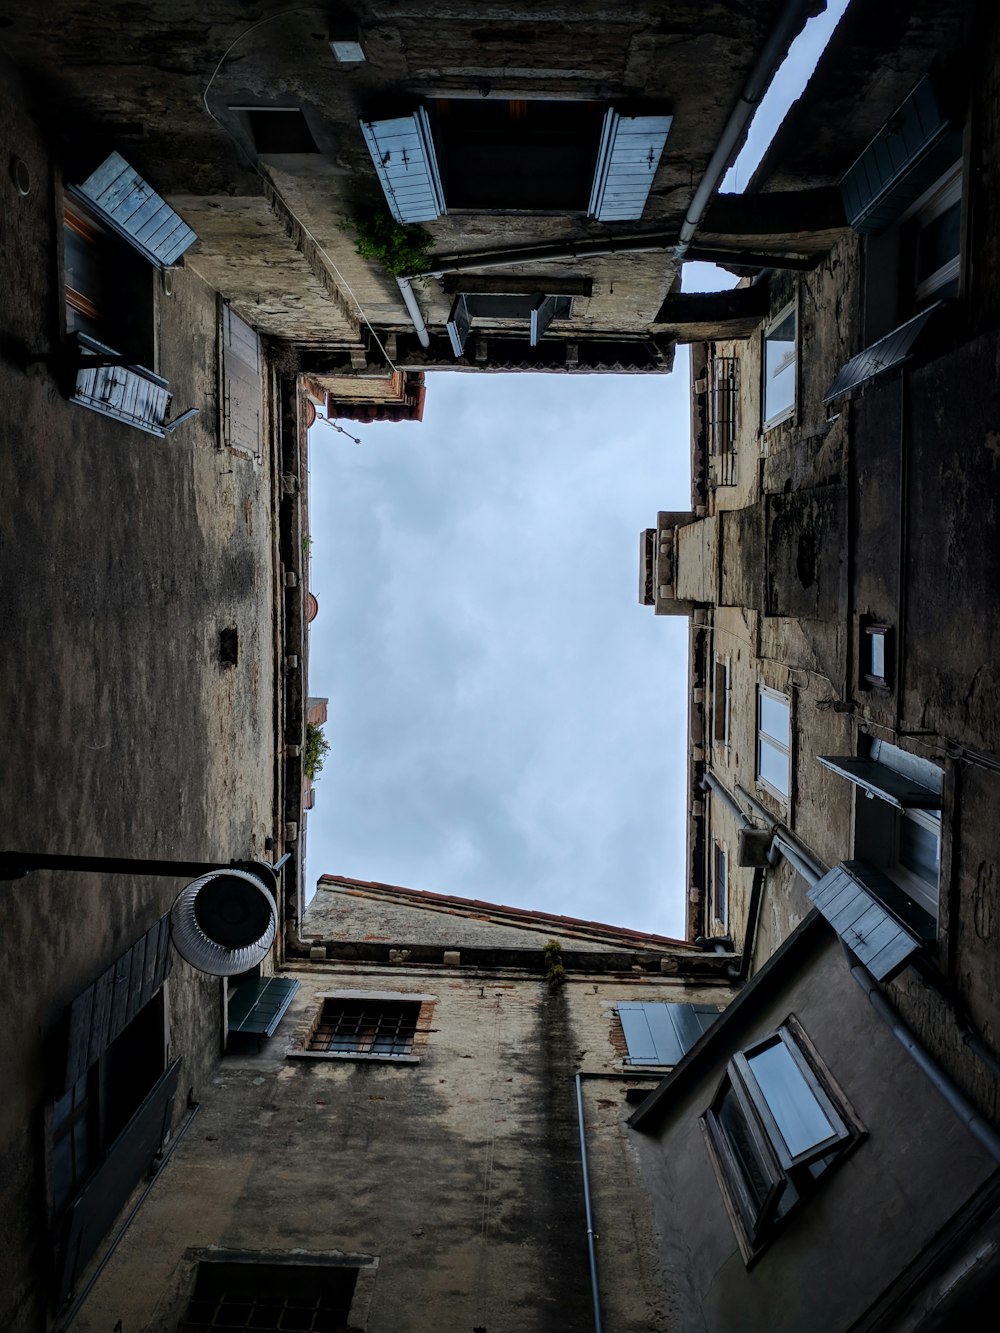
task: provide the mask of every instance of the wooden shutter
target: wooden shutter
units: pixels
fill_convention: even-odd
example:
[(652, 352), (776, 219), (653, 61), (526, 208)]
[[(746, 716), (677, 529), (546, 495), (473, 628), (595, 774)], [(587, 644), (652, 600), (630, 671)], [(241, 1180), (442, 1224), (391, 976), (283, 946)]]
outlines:
[(588, 211), (591, 216), (602, 222), (641, 219), (672, 121), (671, 115), (623, 115), (609, 107), (603, 123), (599, 151)]
[(617, 1006), (628, 1049), (631, 1064), (676, 1065), (683, 1056), (697, 1041), (718, 1015), (718, 1009), (712, 1006), (655, 1002), (622, 1002)]
[(167, 913), (70, 1005), (66, 1059), (60, 1094), (69, 1089), (88, 1068), (95, 1063), (136, 1014), (150, 1001), (160, 988), (169, 970), (171, 958), (169, 917)]
[(827, 403), (909, 359), (913, 346), (928, 320), (941, 303), (939, 302), (921, 312), (901, 326), (849, 360), (839, 371), (824, 398)]
[(861, 233), (876, 233), (891, 225), (961, 153), (960, 135), (951, 133), (930, 79), (925, 77), (916, 86), (840, 181), (840, 188), (848, 223)]
[(223, 441), (226, 446), (243, 449), (254, 455), (260, 453), (262, 392), (261, 386), (259, 337), (255, 331), (226, 305), (223, 309)]
[(111, 1227), (132, 1191), (149, 1169), (161, 1147), (169, 1129), (180, 1064), (179, 1059), (171, 1065), (154, 1086), (112, 1146), (106, 1158), (83, 1191), (76, 1198), (61, 1221), (57, 1241), (55, 1281), (57, 1306), (73, 1290), (77, 1276)]
[(147, 261), (161, 269), (175, 263), (197, 238), (195, 233), (165, 201), (125, 161), (118, 153), (114, 152), (79, 186), (70, 186), (70, 191), (85, 200), (101, 221), (139, 251)]
[(921, 947), (924, 938), (933, 938), (934, 922), (928, 915), (926, 928), (919, 930), (902, 922), (893, 910), (906, 911), (914, 907), (903, 891), (873, 866), (861, 861), (850, 861), (835, 867), (807, 891), (807, 896), (858, 958), (877, 980), (888, 980), (898, 973)]
[(72, 383), (69, 401), (162, 438), (166, 432), (164, 422), (171, 398), (167, 381), (143, 367), (123, 364), (123, 358), (111, 348), (78, 331), (74, 338), (79, 357)]
[(459, 295), (455, 298), (446, 327), (454, 354), (457, 358), (463, 355), (471, 327), (471, 315), (466, 295)]
[(300, 981), (272, 976), (242, 983), (230, 999), (228, 1005), (228, 1031), (272, 1036), (300, 985)]
[(920, 809), (939, 810), (943, 807), (940, 793), (917, 782), (885, 764), (873, 759), (850, 756), (817, 756), (818, 762), (860, 788), (900, 809), (915, 808)]
[(570, 314), (571, 298), (565, 296), (549, 295), (539, 297), (530, 311), (530, 346), (537, 345), (554, 319), (566, 318)]
[(408, 116), (385, 120), (359, 122), (389, 208), (396, 221), (405, 224), (432, 221), (446, 211), (444, 197), (427, 112), (421, 107)]

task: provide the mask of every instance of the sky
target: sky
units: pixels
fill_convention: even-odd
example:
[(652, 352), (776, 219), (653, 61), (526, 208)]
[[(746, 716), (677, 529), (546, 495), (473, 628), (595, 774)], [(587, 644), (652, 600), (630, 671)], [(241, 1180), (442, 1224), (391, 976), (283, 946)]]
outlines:
[[(677, 937), (684, 934), (687, 619), (656, 616), (638, 602), (639, 532), (655, 523), (657, 510), (690, 508), (688, 351), (680, 346), (670, 376), (495, 375), (437, 372), (430, 375), (423, 423), (343, 423), (361, 446), (319, 422), (310, 433), (311, 586), (321, 606), (309, 640), (310, 694), (329, 697), (328, 752), (308, 818), (306, 887), (327, 872), (581, 917)], [(734, 193), (745, 186), (790, 102), (799, 94), (848, 0), (833, 0), (826, 13), (808, 24), (759, 109), (746, 144), (722, 186)], [(734, 281), (708, 265), (687, 265), (684, 289), (705, 291)]]

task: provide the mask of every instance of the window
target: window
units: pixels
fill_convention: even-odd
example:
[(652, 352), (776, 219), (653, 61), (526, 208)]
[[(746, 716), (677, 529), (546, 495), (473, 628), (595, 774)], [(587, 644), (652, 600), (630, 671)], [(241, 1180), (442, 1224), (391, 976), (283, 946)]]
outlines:
[(728, 855), (726, 845), (716, 842), (714, 848), (712, 884), (712, 913), (714, 921), (725, 930), (728, 929), (728, 883), (727, 879), (728, 863)]
[(790, 702), (787, 696), (763, 686), (758, 686), (757, 749), (757, 778), (772, 794), (784, 800), (788, 799), (790, 788)]
[(154, 356), (154, 319), (152, 275), (148, 263), (104, 227), (81, 205), (68, 200), (64, 212), (63, 250), (67, 332), (84, 334), (114, 347), (118, 353), (142, 365), (152, 365)]
[(258, 154), (269, 155), (319, 153), (318, 149), (303, 112), (297, 107), (230, 106), (230, 111), (236, 112), (244, 120), (252, 138)]
[(714, 662), (713, 685), (713, 738), (716, 743), (728, 749), (730, 742), (730, 659), (716, 656)]
[(474, 320), (482, 320), (491, 327), (503, 331), (506, 326), (513, 324), (528, 332), (530, 346), (537, 346), (553, 320), (568, 319), (571, 313), (572, 298), (568, 296), (556, 296), (534, 293), (529, 295), (507, 294), (461, 294), (455, 297), (447, 325), (447, 329), (454, 354), (459, 357), (463, 354)]
[(358, 1274), (357, 1268), (307, 1264), (260, 1263), (256, 1258), (241, 1262), (200, 1262), (193, 1292), (177, 1333), (206, 1333), (210, 1330), (312, 1330), (316, 1333), (334, 1333), (348, 1325)]
[(412, 1056), (417, 1022), (420, 1010), (420, 1001), (388, 1001), (380, 999), (340, 998), (323, 999), (320, 1015), (306, 1045), (310, 1052), (374, 1059), (393, 1059)]
[(713, 1101), (701, 1121), (707, 1145), (745, 1262), (750, 1264), (864, 1132), (793, 1015), (779, 1029), (733, 1057)]
[(261, 444), (262, 387), (260, 369), (260, 340), (255, 330), (232, 311), (231, 306), (223, 305), (221, 327), (223, 383), (221, 439), (225, 446), (239, 450), (253, 457), (259, 457)]
[(739, 392), (739, 360), (734, 357), (717, 357), (712, 362), (709, 419), (710, 452), (717, 485), (729, 486), (736, 484), (737, 441)]
[(785, 308), (767, 328), (764, 337), (764, 428), (767, 429), (793, 416), (796, 402), (797, 335), (797, 316), (794, 304)]
[(625, 1064), (672, 1066), (678, 1063), (716, 1019), (720, 1010), (715, 1006), (656, 1001), (652, 1002), (619, 1002), (618, 1013), (628, 1052)]
[(962, 162), (957, 160), (912, 207), (902, 220), (904, 252), (911, 266), (908, 275), (911, 280), (915, 310), (919, 311), (933, 301), (957, 297), (959, 293), (962, 197)]
[(864, 683), (890, 689), (893, 675), (893, 657), (892, 653), (893, 639), (891, 627), (883, 624), (870, 623), (862, 625), (860, 674)]

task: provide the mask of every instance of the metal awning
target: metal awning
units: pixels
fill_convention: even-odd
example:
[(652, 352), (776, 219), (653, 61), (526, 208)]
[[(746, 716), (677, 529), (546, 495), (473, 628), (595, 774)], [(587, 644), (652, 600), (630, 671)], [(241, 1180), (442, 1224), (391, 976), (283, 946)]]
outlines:
[(274, 1033), (300, 985), (298, 980), (276, 977), (268, 977), (245, 982), (240, 985), (228, 1002), (228, 1028), (230, 1032), (238, 1032), (270, 1037)]

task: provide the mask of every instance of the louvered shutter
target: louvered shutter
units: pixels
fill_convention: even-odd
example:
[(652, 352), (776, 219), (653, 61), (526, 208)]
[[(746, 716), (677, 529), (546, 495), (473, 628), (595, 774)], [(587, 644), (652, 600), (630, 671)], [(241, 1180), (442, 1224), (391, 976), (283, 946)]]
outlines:
[[(924, 940), (934, 937), (934, 921), (896, 885), (874, 867), (863, 861), (849, 861), (836, 866), (807, 891), (807, 896), (857, 957), (878, 981), (891, 979), (920, 948)], [(901, 914), (907, 918), (906, 925), (900, 918)]]
[(152, 264), (160, 268), (176, 263), (197, 238), (195, 233), (183, 220), (118, 153), (114, 151), (80, 186), (70, 186), (70, 192), (84, 199), (100, 221), (113, 230), (137, 250)]
[(717, 1017), (718, 1009), (712, 1006), (655, 1002), (622, 1002), (617, 1006), (628, 1049), (628, 1060), (630, 1064), (676, 1065), (683, 1056), (697, 1041)]
[(457, 358), (463, 355), (471, 327), (471, 314), (466, 296), (460, 295), (455, 298), (447, 324), (447, 331), (454, 354)]
[(242, 983), (230, 999), (228, 1005), (228, 1031), (254, 1034), (260, 1036), (272, 1036), (301, 984), (296, 980), (277, 977), (268, 977)]
[(848, 223), (861, 233), (876, 233), (891, 225), (961, 153), (961, 135), (950, 131), (930, 78), (923, 78), (889, 119), (841, 180), (840, 188)]
[(530, 346), (536, 346), (544, 335), (553, 320), (568, 317), (571, 307), (571, 298), (563, 296), (539, 296), (530, 313)]
[(623, 115), (609, 107), (603, 123), (599, 150), (588, 211), (591, 216), (602, 222), (641, 219), (672, 121), (671, 115)]
[(824, 398), (824, 402), (828, 402), (908, 360), (915, 342), (932, 314), (942, 303), (936, 303), (849, 360), (839, 371)]
[(260, 372), (259, 338), (256, 332), (227, 306), (223, 307), (223, 438), (226, 446), (244, 449), (255, 456), (260, 452), (262, 390)]
[(396, 221), (405, 224), (432, 221), (446, 211), (444, 197), (427, 112), (418, 107), (411, 115), (387, 120), (359, 122), (389, 208)]
[(113, 349), (78, 331), (74, 336), (80, 356), (73, 380), (70, 401), (159, 437), (166, 433), (165, 419), (171, 398), (167, 381), (142, 367), (120, 364), (122, 359)]
[(885, 764), (873, 759), (850, 756), (817, 756), (818, 762), (862, 789), (900, 809), (913, 808), (917, 809), (940, 810), (942, 806), (941, 794), (917, 782)]

